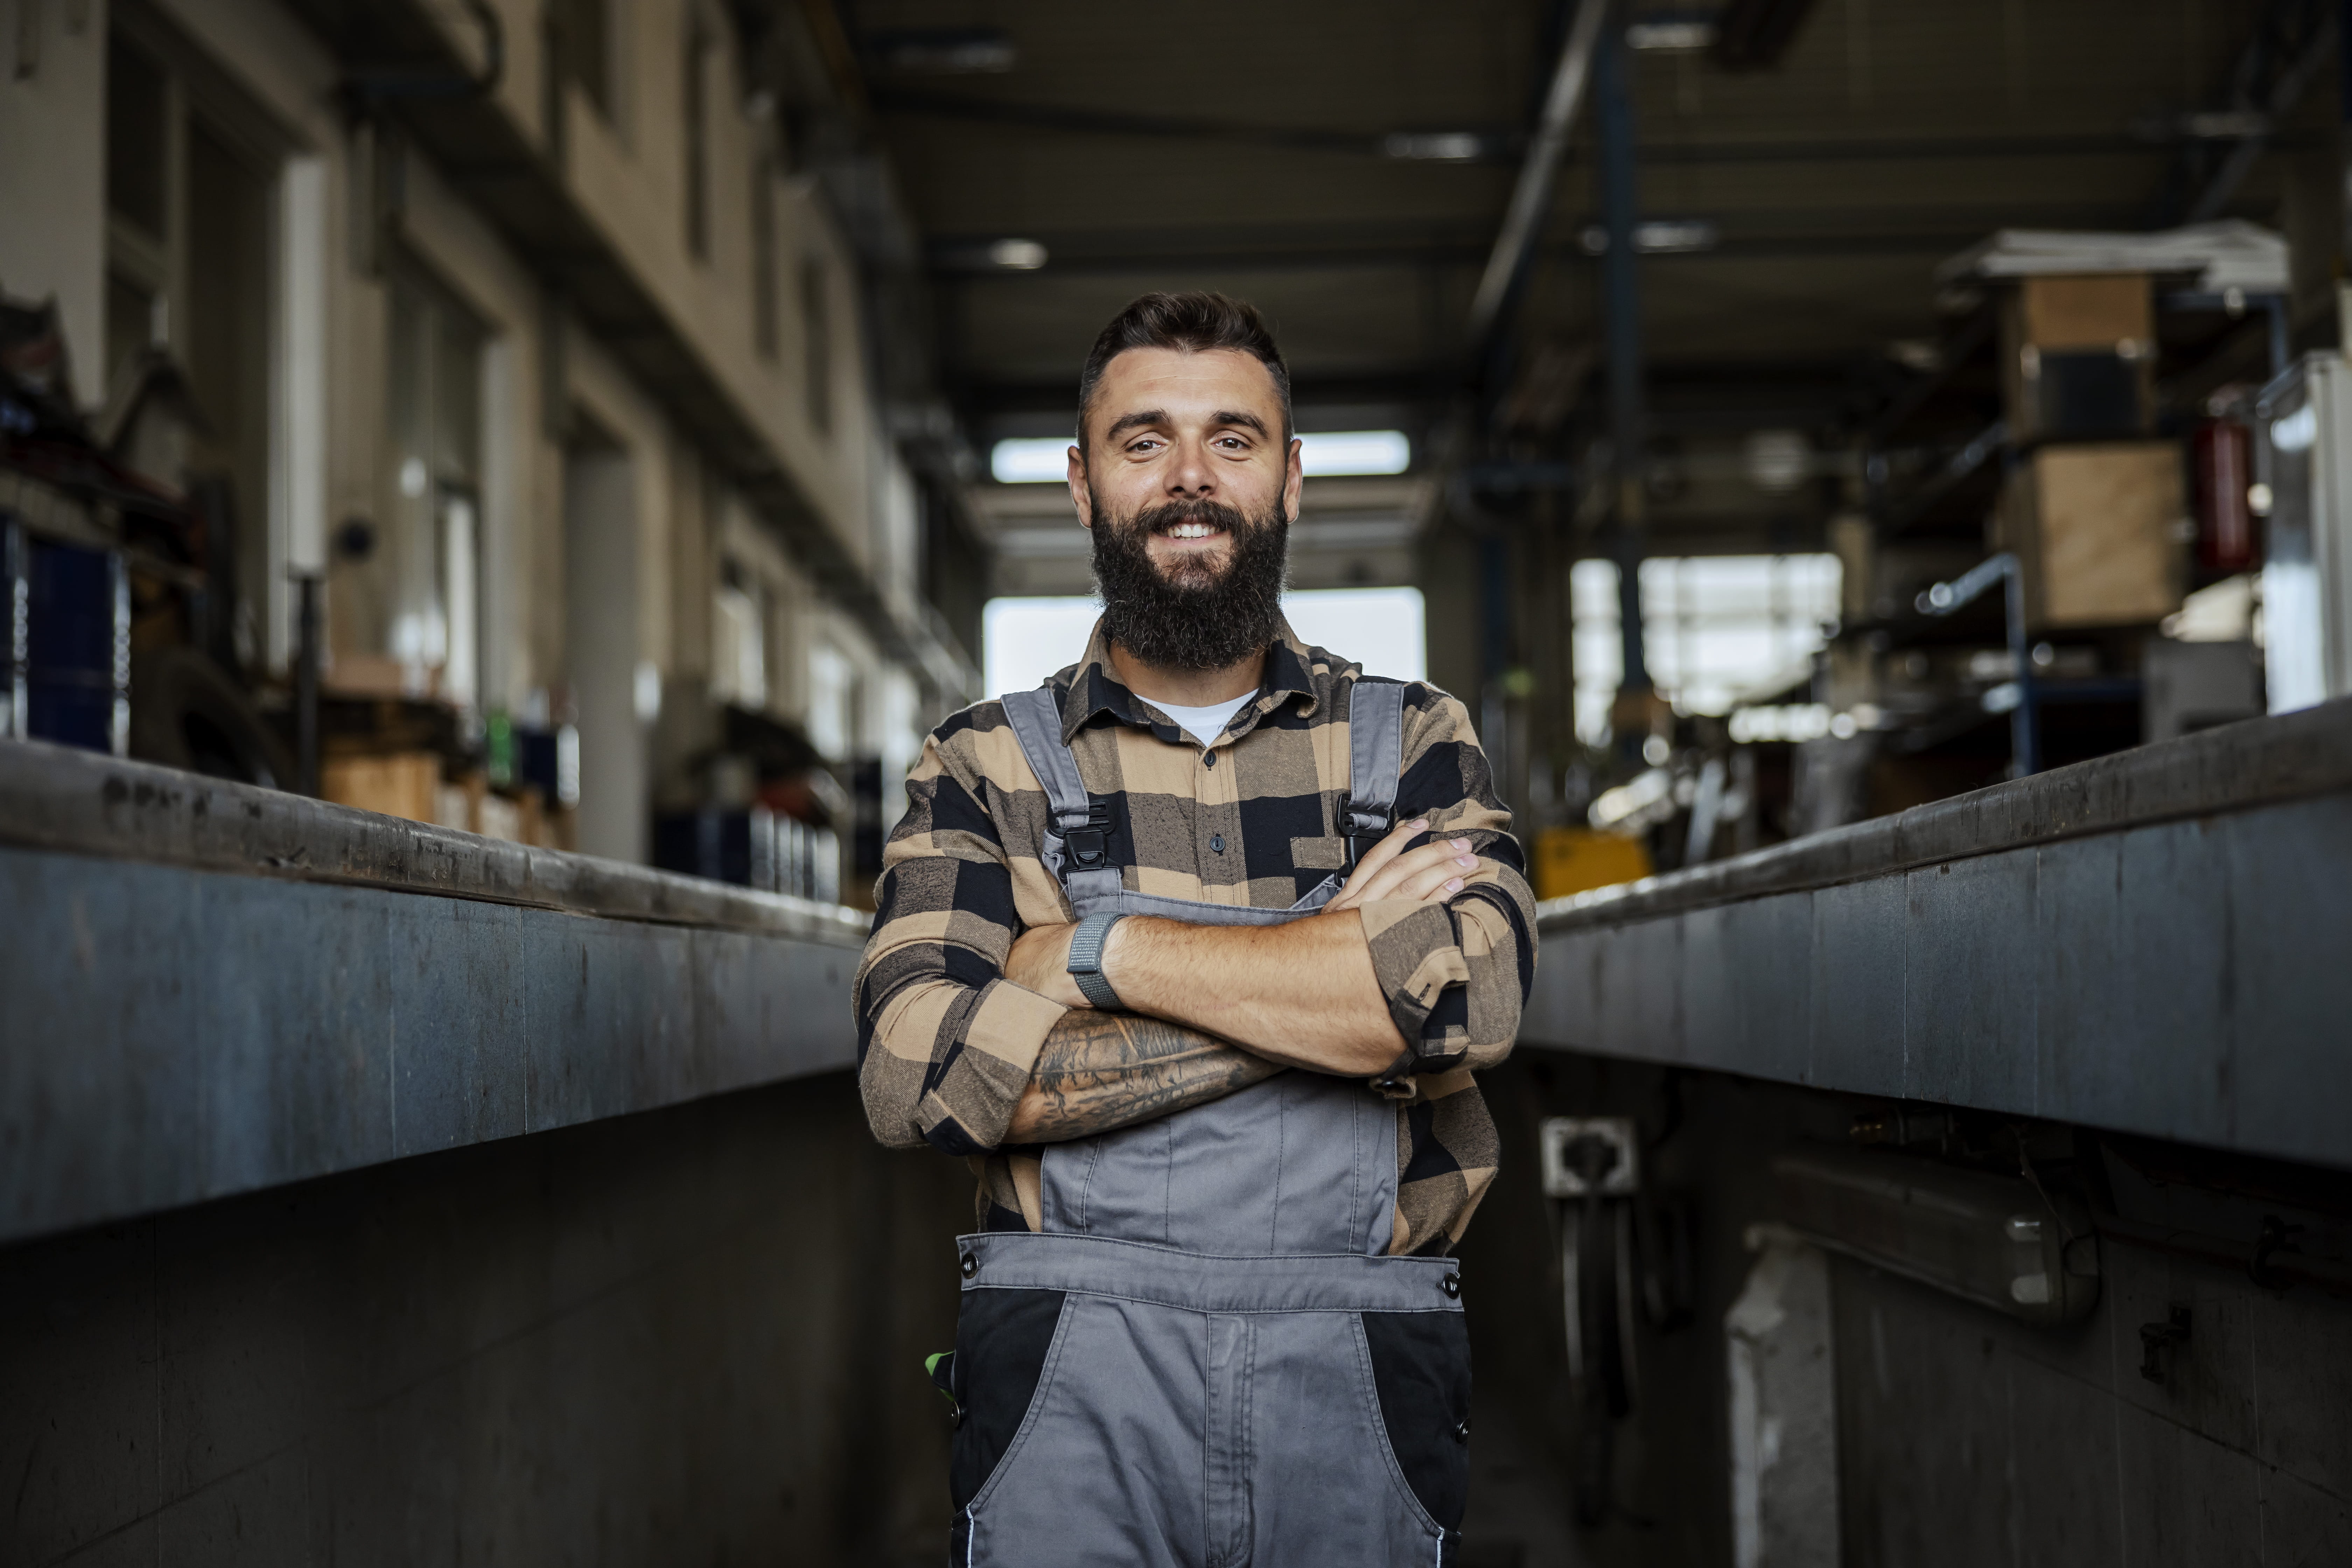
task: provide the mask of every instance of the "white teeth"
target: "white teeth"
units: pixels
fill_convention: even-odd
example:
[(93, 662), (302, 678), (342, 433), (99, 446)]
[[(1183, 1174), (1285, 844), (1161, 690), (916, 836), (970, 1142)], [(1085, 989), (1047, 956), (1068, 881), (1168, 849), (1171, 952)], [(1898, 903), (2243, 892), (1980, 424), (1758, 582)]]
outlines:
[(1168, 531), (1170, 537), (1180, 539), (1207, 538), (1216, 531), (1206, 522), (1185, 522), (1175, 525)]

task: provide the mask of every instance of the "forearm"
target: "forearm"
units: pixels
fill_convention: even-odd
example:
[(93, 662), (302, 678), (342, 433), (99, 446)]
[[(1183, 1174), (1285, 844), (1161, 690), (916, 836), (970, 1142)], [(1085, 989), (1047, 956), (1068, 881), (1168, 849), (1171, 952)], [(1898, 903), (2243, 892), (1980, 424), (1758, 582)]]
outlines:
[(1157, 1118), (1224, 1097), (1281, 1071), (1277, 1063), (1189, 1027), (1158, 1018), (1101, 1013), (1081, 1007), (1066, 1015), (1047, 1034), (1030, 1083), (1014, 1108), (1005, 1141), (1017, 1143), (1054, 1142), (1085, 1137)]
[(1272, 1061), (1344, 1076), (1369, 1077), (1387, 1070), (1407, 1048), (1390, 1015), (1357, 911), (1347, 910), (1271, 926), (1205, 926), (1143, 916), (1123, 920), (1113, 930), (1104, 969), (1129, 1010), (1202, 1031)]

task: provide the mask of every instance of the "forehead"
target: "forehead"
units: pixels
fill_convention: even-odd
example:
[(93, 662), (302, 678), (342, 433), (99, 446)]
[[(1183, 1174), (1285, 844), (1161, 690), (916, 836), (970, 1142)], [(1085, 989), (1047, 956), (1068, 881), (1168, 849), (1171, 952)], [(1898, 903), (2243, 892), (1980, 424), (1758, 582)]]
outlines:
[(1282, 426), (1280, 400), (1269, 367), (1254, 355), (1240, 350), (1217, 349), (1195, 352), (1157, 347), (1126, 349), (1109, 361), (1097, 384), (1087, 416), (1090, 425), (1141, 410), (1162, 409), (1178, 420), (1203, 418), (1222, 409), (1258, 414), (1273, 430)]

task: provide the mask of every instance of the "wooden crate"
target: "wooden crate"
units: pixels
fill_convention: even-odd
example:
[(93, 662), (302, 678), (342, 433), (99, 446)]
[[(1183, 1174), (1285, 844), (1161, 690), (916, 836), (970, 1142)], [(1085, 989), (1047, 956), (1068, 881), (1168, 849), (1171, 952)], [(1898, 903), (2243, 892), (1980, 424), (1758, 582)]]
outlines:
[(2011, 470), (1996, 519), (1996, 543), (2017, 552), (2024, 564), (2027, 624), (2037, 630), (2151, 624), (2179, 609), (2184, 591), (2186, 540), (2189, 533), (2180, 447), (2168, 441), (2050, 446), (2031, 454)]
[(321, 793), (331, 802), (415, 821), (430, 822), (436, 820), (441, 780), (441, 761), (436, 753), (420, 751), (373, 755), (330, 755), (321, 761)]

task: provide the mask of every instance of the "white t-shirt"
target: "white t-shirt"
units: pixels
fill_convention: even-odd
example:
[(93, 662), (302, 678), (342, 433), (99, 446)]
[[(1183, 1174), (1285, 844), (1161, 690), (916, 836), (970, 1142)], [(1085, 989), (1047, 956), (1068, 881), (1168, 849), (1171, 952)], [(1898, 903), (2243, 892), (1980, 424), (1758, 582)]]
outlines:
[(1258, 692), (1251, 691), (1224, 702), (1202, 707), (1184, 707), (1156, 700), (1150, 704), (1172, 720), (1204, 747), (1212, 746), (1239, 709), (1257, 696)]

